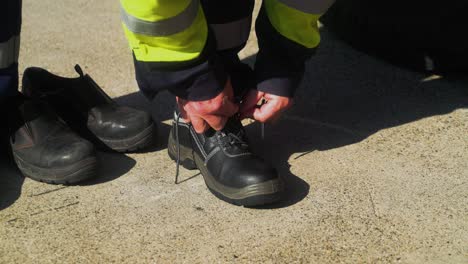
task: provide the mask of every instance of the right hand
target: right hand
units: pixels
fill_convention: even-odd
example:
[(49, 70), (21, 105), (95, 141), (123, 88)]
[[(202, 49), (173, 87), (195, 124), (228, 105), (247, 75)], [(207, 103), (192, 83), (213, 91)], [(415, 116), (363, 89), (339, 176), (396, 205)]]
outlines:
[(216, 130), (220, 130), (223, 129), (229, 117), (230, 117), (237, 113), (239, 109), (238, 105), (234, 103), (234, 96), (232, 86), (229, 78), (223, 91), (215, 97), (211, 99), (203, 101), (190, 101), (177, 97), (176, 99), (182, 118), (191, 123), (197, 133), (203, 133), (211, 127)]

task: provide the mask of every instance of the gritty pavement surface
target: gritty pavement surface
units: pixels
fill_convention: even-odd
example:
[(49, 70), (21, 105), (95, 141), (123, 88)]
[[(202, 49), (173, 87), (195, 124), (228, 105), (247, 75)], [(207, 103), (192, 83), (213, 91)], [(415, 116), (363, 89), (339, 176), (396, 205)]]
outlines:
[[(159, 144), (148, 151), (126, 155), (100, 152), (101, 166), (98, 178), (78, 186), (54, 186), (22, 178), (13, 164), (2, 156), (0, 167), (0, 263), (281, 263), (468, 263), (468, 84), (466, 80), (424, 75), (398, 68), (353, 50), (322, 28), (323, 43), (317, 54), (307, 65), (307, 74), (297, 94), (295, 107), (277, 125), (266, 125), (266, 138), (260, 141), (260, 126), (254, 122), (246, 125), (255, 149), (277, 167), (288, 183), (288, 194), (284, 202), (267, 208), (251, 209), (229, 205), (210, 194), (197, 171), (182, 170), (183, 183), (174, 186), (175, 165), (166, 154), (166, 142), (174, 99), (167, 93), (161, 93), (151, 104), (138, 93), (131, 56), (120, 25), (118, 1), (53, 0), (24, 0), (22, 41), (20, 67), (41, 66), (63, 76), (78, 76), (72, 69), (77, 62), (112, 96), (120, 103), (151, 111), (159, 127)], [(251, 64), (257, 49), (253, 35), (241, 57)]]

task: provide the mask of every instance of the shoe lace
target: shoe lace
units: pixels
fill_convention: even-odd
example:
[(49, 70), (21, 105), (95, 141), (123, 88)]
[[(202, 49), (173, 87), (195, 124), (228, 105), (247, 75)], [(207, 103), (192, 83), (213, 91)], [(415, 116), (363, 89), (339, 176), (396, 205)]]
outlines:
[[(242, 149), (248, 149), (248, 144), (246, 140), (244, 140), (245, 136), (245, 132), (241, 125), (240, 127), (235, 127), (229, 130), (238, 130), (235, 132), (224, 132), (223, 130), (216, 132), (221, 140), (220, 139), (221, 143), (224, 148), (231, 148), (236, 147)], [(178, 125), (180, 120), (181, 114), (177, 112), (175, 120), (175, 126), (176, 148), (176, 167), (175, 180), (175, 184), (179, 184), (180, 164), (180, 148), (179, 131), (179, 127)], [(228, 130), (228, 128), (223, 129)]]
[(248, 147), (248, 146), (247, 142), (243, 139), (244, 135), (242, 130), (241, 130), (236, 134), (235, 134), (231, 132), (227, 133), (223, 132), (219, 132), (221, 140), (222, 144), (223, 142), (223, 147), (239, 147), (244, 148)]
[(228, 122), (223, 130), (216, 132), (218, 133), (221, 140), (222, 146), (226, 148), (235, 147), (242, 149), (247, 149), (248, 147), (248, 143), (246, 139), (245, 132), (242, 126), (239, 121), (235, 120), (230, 120)]
[(181, 114), (179, 113), (177, 113), (176, 118), (175, 130), (176, 138), (176, 169), (175, 180), (175, 184), (179, 184), (178, 183), (180, 164), (180, 147), (179, 134), (179, 130), (178, 126)]

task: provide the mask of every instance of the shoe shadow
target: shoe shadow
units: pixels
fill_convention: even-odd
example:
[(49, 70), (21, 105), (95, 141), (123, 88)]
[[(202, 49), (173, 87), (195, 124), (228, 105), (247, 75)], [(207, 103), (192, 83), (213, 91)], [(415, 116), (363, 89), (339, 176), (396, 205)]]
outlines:
[[(260, 134), (261, 128), (257, 122), (246, 126), (249, 137), (257, 153), (261, 153), (271, 164), (277, 164), (277, 168), (287, 183), (286, 197), (282, 202), (259, 208), (268, 209), (287, 207), (301, 201), (308, 196), (313, 177), (308, 176), (309, 182), (303, 181), (301, 173), (313, 169), (303, 165), (295, 166), (291, 164), (315, 151), (324, 151), (357, 143), (383, 129), (398, 126), (436, 115), (443, 115), (462, 108), (468, 108), (468, 78), (464, 76), (433, 76), (427, 73), (419, 73), (397, 67), (354, 50), (322, 28), (321, 31), (322, 43), (315, 57), (308, 63), (303, 81), (295, 96), (295, 105), (283, 115), (282, 119), (275, 125), (266, 125), (265, 137), (262, 142)], [(255, 62), (255, 55), (242, 60), (251, 65)], [(294, 174), (291, 170), (292, 165), (294, 169)]]
[[(21, 196), (23, 183), (25, 179), (24, 177), (17, 167), (12, 157), (10, 148), (0, 143), (0, 210), (7, 208), (13, 204)], [(121, 153), (109, 152), (96, 152), (99, 160), (97, 177), (77, 184), (75, 185), (93, 185), (108, 182), (118, 178), (128, 172), (135, 166), (136, 162), (135, 160)]]
[[(271, 164), (274, 164), (284, 182), (286, 187), (283, 198), (279, 203), (254, 208), (259, 209), (275, 209), (287, 207), (295, 204), (303, 200), (308, 196), (310, 189), (309, 183), (302, 179), (302, 173), (309, 175), (312, 168), (306, 167), (300, 165), (294, 166), (299, 160), (303, 157), (315, 151), (319, 151), (347, 145), (361, 140), (360, 136), (350, 131), (324, 125), (319, 123), (287, 116), (274, 125), (270, 124), (265, 125), (264, 139), (261, 136), (261, 125), (256, 122), (246, 126), (246, 130), (249, 136), (253, 150), (261, 156)], [(294, 167), (294, 174), (290, 169)]]
[[(0, 211), (12, 205), (21, 195), (21, 189), (24, 181), (24, 177), (18, 169), (14, 161), (8, 153), (8, 149), (0, 149)], [(121, 153), (103, 152), (98, 152), (97, 154), (99, 161), (97, 177), (75, 184), (78, 186), (84, 186), (100, 184), (112, 181), (127, 173), (129, 171), (135, 166), (136, 162), (135, 160)]]
[(81, 182), (76, 185), (82, 186), (86, 186), (100, 184), (112, 181), (124, 175), (132, 169), (135, 165), (136, 161), (130, 157), (121, 153), (111, 152), (98, 152), (99, 167), (97, 176), (91, 179)]
[[(306, 167), (291, 169), (296, 161), (315, 151), (324, 151), (357, 143), (383, 129), (398, 126), (431, 116), (447, 114), (457, 109), (468, 108), (468, 79), (464, 76), (456, 76), (434, 77), (427, 73), (419, 73), (397, 67), (357, 51), (335, 37), (325, 29), (321, 28), (322, 42), (317, 54), (308, 62), (304, 78), (295, 95), (295, 106), (289, 110), (276, 125), (267, 125), (266, 137), (261, 140), (259, 123), (254, 123), (246, 126), (253, 150), (275, 166), (287, 185), (284, 199), (276, 204), (261, 207), (257, 209), (270, 209), (288, 207), (301, 201), (308, 196), (313, 182), (304, 181), (302, 172), (314, 169)], [(158, 145), (145, 151), (157, 151), (167, 147), (167, 137), (171, 127), (158, 121), (171, 119), (176, 100), (169, 93), (163, 92), (157, 96), (153, 102), (148, 101), (139, 93), (133, 93), (115, 99), (119, 103), (148, 111), (159, 126)], [(242, 60), (247, 64), (254, 65), (255, 55)]]
[(1, 146), (0, 149), (0, 211), (7, 208), (13, 204), (21, 196), (22, 186), (25, 179), (17, 168), (13, 160), (9, 154), (8, 155), (9, 150), (5, 147)]

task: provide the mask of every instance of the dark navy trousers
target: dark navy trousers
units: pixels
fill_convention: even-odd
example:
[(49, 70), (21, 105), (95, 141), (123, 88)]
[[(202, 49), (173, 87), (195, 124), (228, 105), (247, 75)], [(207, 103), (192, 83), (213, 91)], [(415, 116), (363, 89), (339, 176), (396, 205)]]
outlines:
[(8, 96), (16, 94), (18, 89), (18, 60), (21, 23), (21, 14), (22, 0), (1, 0), (0, 5), (0, 102)]

